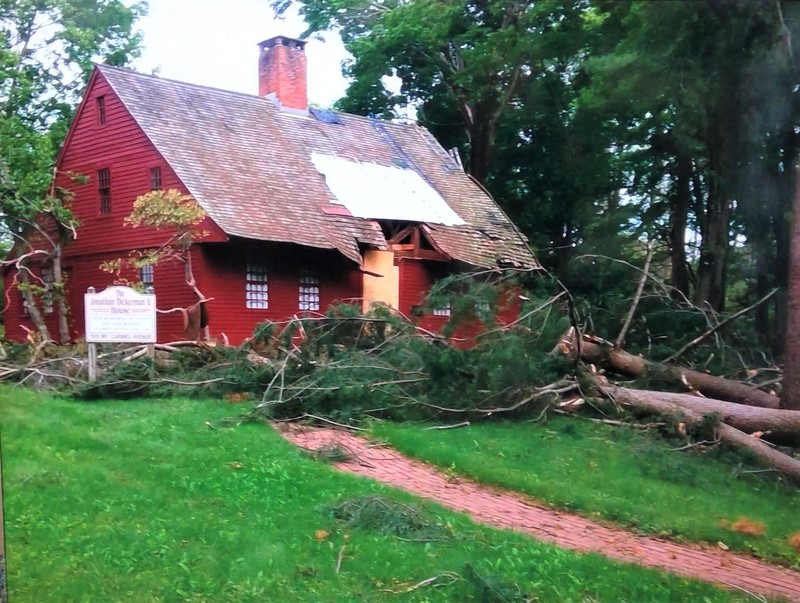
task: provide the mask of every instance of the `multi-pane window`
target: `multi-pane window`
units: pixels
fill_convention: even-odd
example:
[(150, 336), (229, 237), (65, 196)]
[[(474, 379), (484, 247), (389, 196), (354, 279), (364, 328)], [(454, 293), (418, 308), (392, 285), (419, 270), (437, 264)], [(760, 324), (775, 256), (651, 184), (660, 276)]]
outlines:
[(150, 169), (150, 190), (158, 190), (162, 188), (162, 184), (161, 167), (154, 167)]
[(22, 315), (26, 318), (30, 316), (29, 312), (28, 303), (27, 299), (24, 293), (20, 290), (20, 302), (22, 310)]
[(97, 120), (99, 125), (105, 125), (107, 119), (106, 115), (105, 96), (99, 96), (96, 98)]
[(140, 280), (145, 289), (154, 285), (154, 265), (147, 264), (140, 267)]
[(320, 311), (320, 300), (319, 277), (318, 272), (308, 269), (303, 269), (300, 276), (299, 285), (299, 310), (304, 311)]
[(437, 316), (449, 317), (451, 314), (451, 306), (450, 302), (446, 302), (446, 303), (439, 307), (432, 308), (432, 315)]
[(99, 197), (100, 195), (100, 214), (111, 214), (111, 201), (110, 188), (111, 184), (110, 173), (110, 168), (104, 168), (97, 171)]
[(485, 318), (489, 316), (491, 311), (491, 306), (489, 302), (483, 300), (475, 302), (475, 311), (476, 315), (480, 318)]
[(267, 309), (269, 300), (268, 295), (268, 272), (265, 264), (252, 262), (247, 264), (246, 271), (246, 307), (253, 309)]
[(54, 276), (52, 268), (47, 267), (42, 269), (42, 278), (44, 290), (42, 297), (42, 303), (43, 311), (48, 314), (53, 312), (53, 290)]

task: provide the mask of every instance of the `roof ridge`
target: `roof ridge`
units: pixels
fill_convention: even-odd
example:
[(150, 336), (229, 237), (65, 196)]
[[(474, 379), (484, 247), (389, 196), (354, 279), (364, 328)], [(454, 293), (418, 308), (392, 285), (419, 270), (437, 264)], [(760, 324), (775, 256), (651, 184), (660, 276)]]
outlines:
[[(236, 91), (218, 87), (194, 83), (150, 73), (146, 73), (130, 68), (98, 63), (94, 63), (95, 67), (102, 71), (113, 71), (132, 76), (139, 77), (201, 89), (270, 102), (274, 105), (274, 101), (266, 96), (261, 96), (257, 94)], [(332, 107), (324, 108), (337, 114), (360, 120), (368, 121), (378, 119), (383, 125), (405, 129), (405, 128), (424, 127), (420, 126), (418, 122), (406, 123), (400, 123), (390, 120), (341, 111)]]
[(242, 92), (200, 84), (197, 84), (172, 78), (169, 78), (154, 74), (143, 73), (135, 70), (122, 67), (96, 63), (95, 65), (101, 72), (108, 71), (113, 71), (128, 75), (156, 80), (163, 82), (177, 84), (193, 88), (201, 89), (254, 99), (254, 100), (267, 101), (274, 104), (272, 100), (268, 98), (254, 94)]

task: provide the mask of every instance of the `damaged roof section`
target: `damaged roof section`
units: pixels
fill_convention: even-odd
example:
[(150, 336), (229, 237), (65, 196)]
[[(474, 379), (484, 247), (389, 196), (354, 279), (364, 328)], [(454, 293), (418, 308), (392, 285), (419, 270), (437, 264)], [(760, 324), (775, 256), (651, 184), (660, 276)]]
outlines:
[(324, 176), (327, 186), (334, 197), (333, 202), (345, 206), (352, 216), (368, 219), (432, 223), (450, 226), (466, 224), (448, 205), (441, 195), (414, 170), (391, 166), (385, 166), (370, 162), (363, 163), (318, 153), (311, 153), (311, 159), (318, 172)]
[(406, 221), (427, 224), (429, 238), (450, 258), (480, 268), (516, 267), (522, 269), (540, 268), (522, 235), (481, 187), (462, 171), (428, 131), (414, 124), (398, 124), (330, 111), (317, 115), (285, 110), (268, 98), (214, 89), (100, 65), (98, 69), (153, 144), (215, 223), (231, 236), (335, 249), (359, 264), (363, 247), (386, 249), (387, 244), (378, 220)]

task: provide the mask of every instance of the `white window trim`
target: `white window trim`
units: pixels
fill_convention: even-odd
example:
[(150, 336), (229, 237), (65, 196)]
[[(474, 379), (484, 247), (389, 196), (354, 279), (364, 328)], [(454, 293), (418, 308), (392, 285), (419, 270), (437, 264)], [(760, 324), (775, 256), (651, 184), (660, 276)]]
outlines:
[(301, 311), (320, 311), (321, 302), (320, 299), (320, 281), (318, 271), (312, 269), (304, 268), (301, 272), (299, 280), (298, 291), (298, 309)]
[(42, 268), (42, 278), (44, 290), (42, 297), (42, 304), (43, 312), (47, 314), (52, 314), (54, 309), (53, 296), (54, 273), (52, 267)]
[(246, 265), (245, 298), (245, 305), (247, 309), (269, 309), (269, 272), (265, 263), (256, 261), (248, 261)]

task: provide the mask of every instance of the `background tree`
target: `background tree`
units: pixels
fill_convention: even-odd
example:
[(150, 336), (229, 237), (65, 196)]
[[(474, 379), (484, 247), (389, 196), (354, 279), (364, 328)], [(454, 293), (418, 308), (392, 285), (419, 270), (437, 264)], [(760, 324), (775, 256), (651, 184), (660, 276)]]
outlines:
[[(312, 0), (300, 3), (300, 12), (309, 24), (308, 33), (337, 27), (347, 48), (354, 58), (345, 71), (354, 80), (340, 106), (346, 110), (362, 113), (386, 114), (396, 105), (414, 104), (427, 124), (426, 115), (436, 116), (429, 125), (440, 125), (439, 134), (447, 130), (451, 141), (465, 143), (467, 171), (480, 181), (485, 181), (494, 155), (497, 127), (507, 110), (518, 102), (518, 93), (525, 79), (542, 68), (543, 39), (549, 39), (549, 35), (578, 29), (581, 2), (520, 2), (516, 0), (447, 2), (440, 0), (391, 1), (379, 4), (361, 1)], [(402, 82), (399, 94), (392, 95), (381, 84), (381, 77), (396, 74)], [(271, 4), (280, 15), (294, 2), (277, 0)]]
[[(732, 242), (751, 233), (763, 246), (770, 238), (763, 232), (769, 222), (782, 221), (787, 206), (786, 183), (792, 177), (783, 167), (786, 153), (793, 156), (793, 109), (791, 65), (780, 57), (785, 54), (782, 36), (786, 26), (778, 2), (698, 2), (646, 3), (597, 3), (598, 10), (606, 11), (603, 26), (617, 42), (609, 51), (589, 59), (593, 83), (590, 102), (620, 126), (618, 144), (637, 156), (631, 172), (632, 194), (651, 198), (651, 204), (642, 206), (642, 219), (659, 226), (670, 253), (672, 285), (697, 304), (716, 310), (724, 309)], [(685, 238), (688, 228), (699, 234), (699, 248), (690, 249)], [(757, 292), (763, 294), (773, 283), (762, 282)], [(785, 243), (774, 238), (773, 246), (785, 250)], [(765, 198), (784, 200), (778, 203), (765, 204)]]
[[(447, 147), (461, 147), (469, 173), (479, 178), (536, 245), (540, 259), (566, 281), (610, 297), (628, 295), (613, 280), (589, 286), (584, 267), (571, 261), (582, 255), (610, 255), (639, 265), (644, 261), (643, 238), (655, 243), (654, 270), (672, 290), (675, 299), (702, 308), (710, 321), (729, 304), (747, 306), (777, 286), (782, 292), (756, 309), (756, 331), (762, 343), (778, 354), (784, 340), (790, 215), (796, 142), (798, 70), (791, 59), (793, 40), (800, 38), (800, 7), (794, 2), (767, 0), (702, 0), (678, 2), (615, 2), (607, 0), (508, 2), (420, 0), (373, 3), (362, 0), (273, 0), (278, 13), (295, 3), (310, 26), (307, 33), (337, 28), (353, 58), (344, 69), (353, 82), (338, 107), (352, 112), (391, 116), (397, 107), (414, 106), (419, 119)], [(381, 81), (385, 75), (397, 75), (402, 82), (399, 93), (391, 94)], [(577, 266), (580, 278), (570, 279), (570, 272)]]

